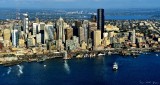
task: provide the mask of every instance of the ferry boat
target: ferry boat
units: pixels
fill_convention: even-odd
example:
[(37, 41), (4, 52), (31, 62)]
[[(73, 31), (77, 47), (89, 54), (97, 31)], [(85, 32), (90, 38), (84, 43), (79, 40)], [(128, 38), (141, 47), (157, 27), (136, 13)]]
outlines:
[(113, 69), (114, 71), (118, 70), (118, 64), (115, 62), (113, 65)]

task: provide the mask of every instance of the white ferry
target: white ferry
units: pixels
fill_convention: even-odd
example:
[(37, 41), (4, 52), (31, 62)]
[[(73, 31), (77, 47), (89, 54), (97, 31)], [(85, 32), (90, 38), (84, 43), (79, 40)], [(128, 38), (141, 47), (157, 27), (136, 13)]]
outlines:
[(118, 70), (118, 64), (115, 62), (113, 65), (113, 69), (114, 71)]

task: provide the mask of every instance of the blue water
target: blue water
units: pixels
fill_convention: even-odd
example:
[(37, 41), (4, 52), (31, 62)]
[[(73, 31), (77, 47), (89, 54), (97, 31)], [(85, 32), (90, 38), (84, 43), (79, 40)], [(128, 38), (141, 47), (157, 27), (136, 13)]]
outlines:
[(144, 20), (151, 19), (151, 16), (144, 16), (140, 15), (142, 16), (136, 15), (127, 15), (121, 16), (123, 15), (119, 16), (117, 15), (115, 16), (111, 15), (109, 16), (105, 16), (105, 19), (108, 20)]
[[(74, 59), (66, 61), (59, 59), (48, 60), (42, 63), (35, 63), (37, 62), (29, 63), (22, 63), (22, 64), (18, 66), (6, 67), (0, 66), (0, 85), (160, 85), (160, 58), (160, 53), (152, 53), (147, 55), (143, 54), (136, 58), (130, 57), (124, 57), (117, 55), (108, 56), (95, 58), (81, 59)], [(112, 66), (114, 62), (118, 62), (119, 68), (117, 72), (112, 71)], [(156, 56), (156, 54), (159, 54), (159, 56)]]

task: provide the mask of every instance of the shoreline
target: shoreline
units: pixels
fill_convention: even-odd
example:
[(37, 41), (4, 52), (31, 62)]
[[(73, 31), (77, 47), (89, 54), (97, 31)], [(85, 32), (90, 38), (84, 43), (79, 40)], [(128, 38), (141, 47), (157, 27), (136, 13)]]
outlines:
[(3, 56), (0, 52), (0, 65), (6, 66), (10, 66), (17, 65), (24, 62), (44, 62), (46, 60), (57, 58), (61, 58), (65, 60), (71, 59), (74, 58), (85, 58), (89, 57), (90, 58), (94, 58), (99, 56), (110, 55), (116, 55), (114, 54), (125, 56), (133, 56), (135, 57), (141, 55), (142, 53), (151, 52), (160, 52), (160, 48), (145, 48), (141, 49), (136, 48), (132, 49), (115, 49), (94, 51), (84, 51), (70, 52), (66, 53), (68, 52), (59, 52), (55, 53), (41, 54), (34, 54), (30, 55), (32, 54), (24, 55), (26, 54), (21, 55), (13, 54), (3, 54)]

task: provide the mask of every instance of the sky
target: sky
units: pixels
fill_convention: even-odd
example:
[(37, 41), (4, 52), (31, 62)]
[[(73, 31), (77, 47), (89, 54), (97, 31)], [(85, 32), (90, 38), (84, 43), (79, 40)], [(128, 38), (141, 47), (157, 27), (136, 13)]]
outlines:
[(160, 4), (159, 6), (160, 0), (0, 0), (0, 8), (103, 8), (107, 9), (108, 7), (108, 9), (117, 8), (123, 8), (121, 9), (126, 8), (124, 9), (129, 8), (160, 8)]

